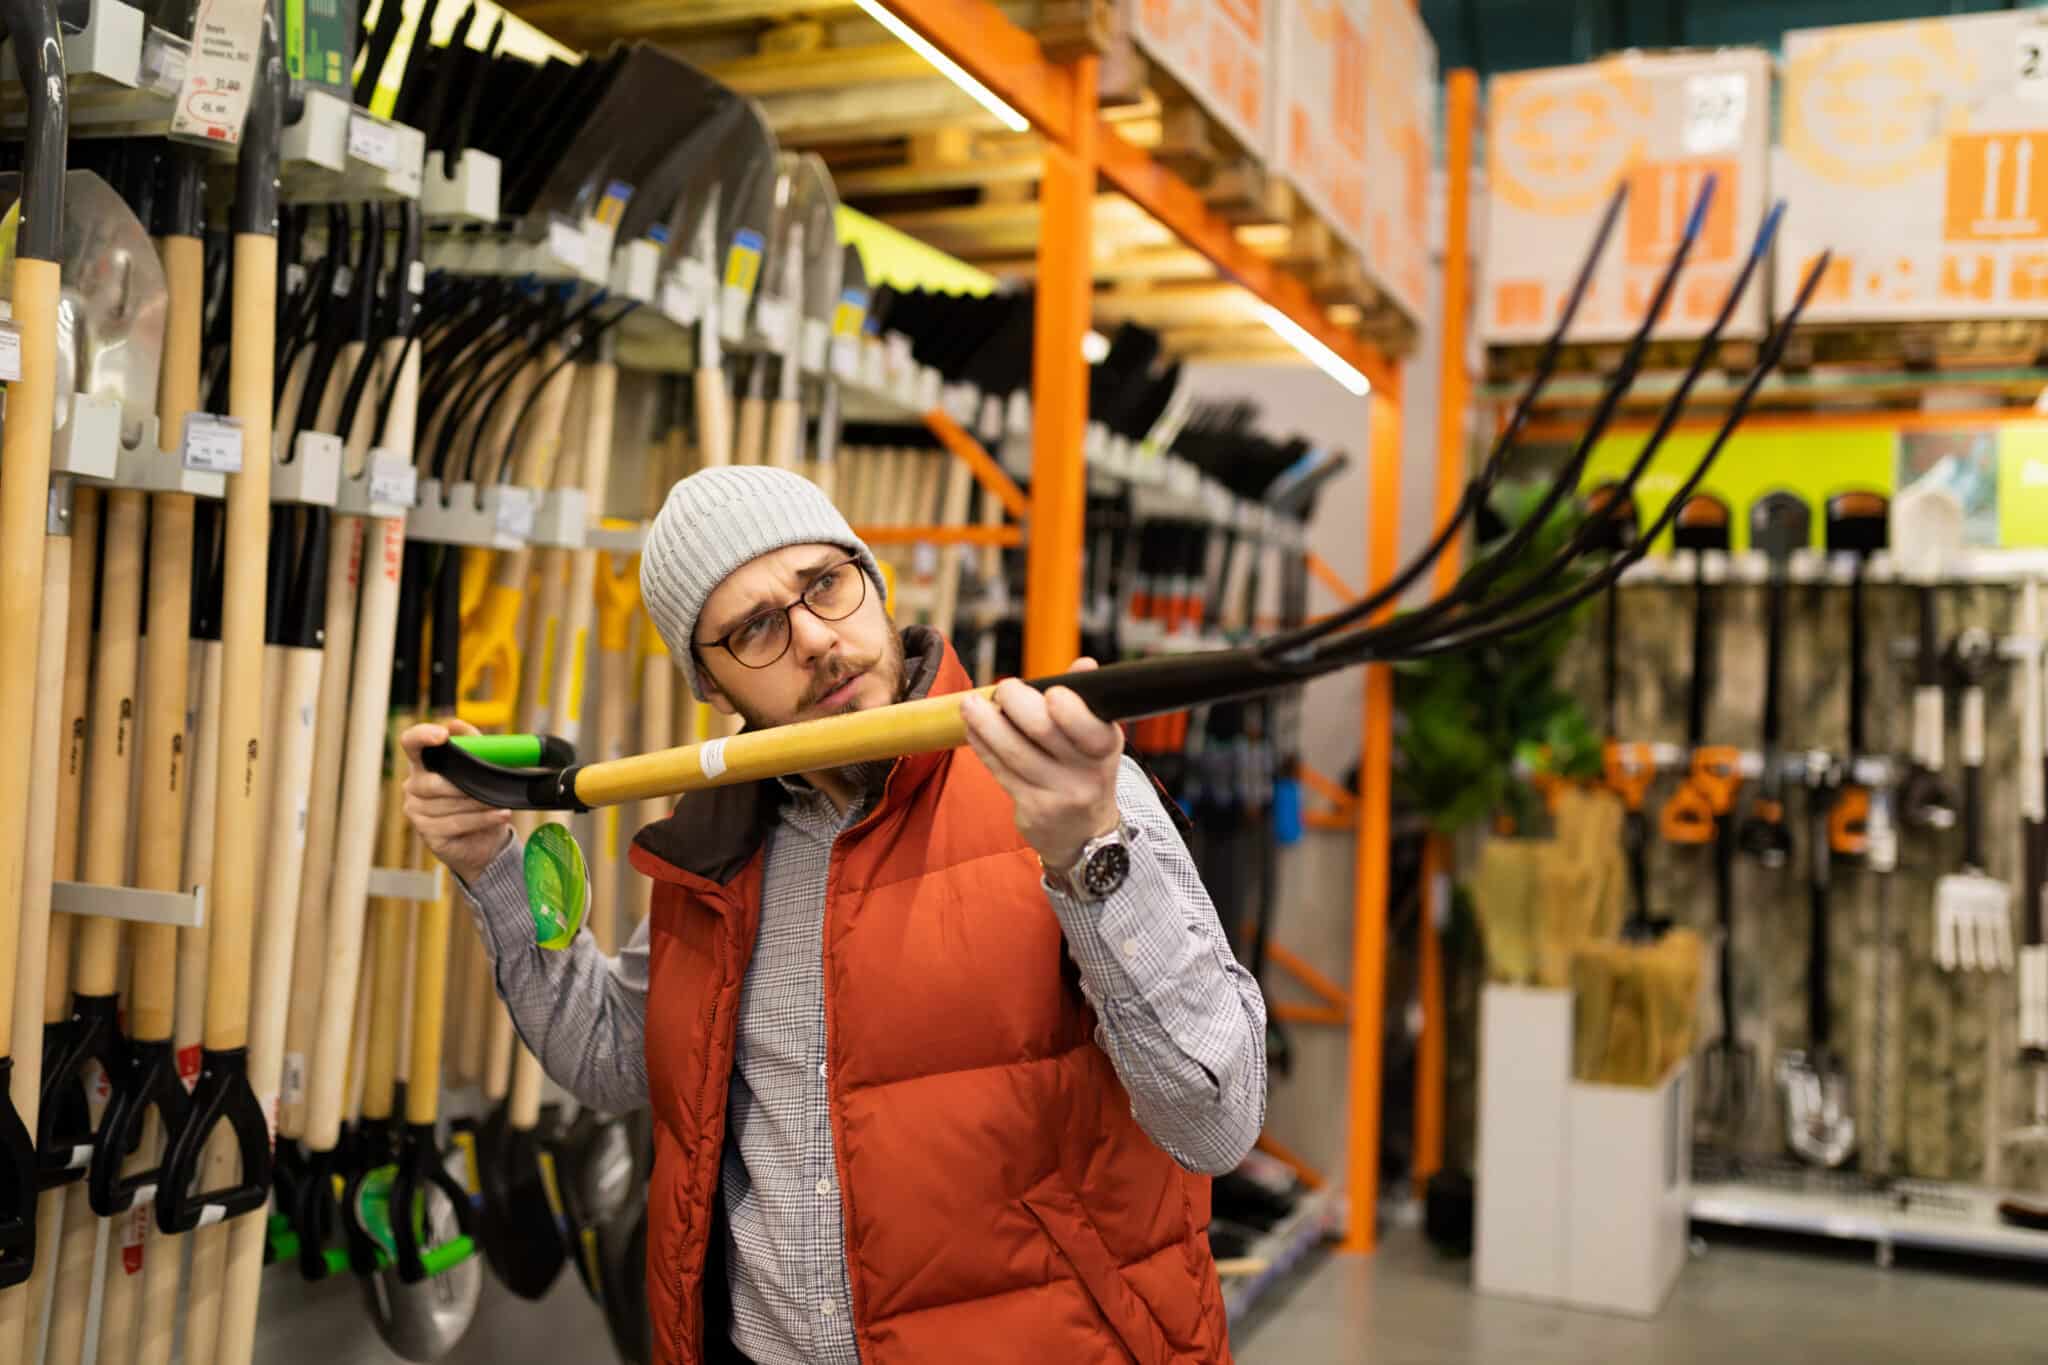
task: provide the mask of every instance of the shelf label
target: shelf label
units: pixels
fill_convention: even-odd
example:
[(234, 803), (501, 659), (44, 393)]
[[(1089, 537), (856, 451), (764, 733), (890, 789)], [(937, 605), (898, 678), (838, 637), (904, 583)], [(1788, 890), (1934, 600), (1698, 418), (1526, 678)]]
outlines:
[(196, 472), (238, 474), (243, 466), (243, 435), (240, 419), (195, 412), (187, 415), (183, 434), (182, 463), (185, 469)]
[(577, 226), (560, 217), (553, 217), (548, 222), (548, 248), (552, 256), (579, 274), (583, 269), (586, 259), (586, 239)]
[(528, 489), (506, 488), (501, 492), (496, 509), (496, 528), (499, 534), (524, 541), (530, 538), (534, 527), (535, 509), (532, 494)]
[(172, 118), (171, 135), (211, 145), (238, 145), (256, 80), (264, 0), (200, 0), (191, 50)]
[(747, 303), (752, 297), (758, 278), (764, 245), (762, 237), (751, 229), (741, 229), (734, 236), (727, 254), (722, 289), (721, 308), (726, 319), (743, 319)]
[(348, 157), (365, 162), (387, 172), (395, 170), (400, 162), (399, 135), (395, 128), (361, 112), (355, 112), (350, 117), (347, 147)]
[(781, 355), (789, 351), (791, 338), (791, 318), (788, 301), (764, 296), (755, 301), (755, 326), (771, 351)]
[(18, 326), (11, 321), (0, 322), (0, 382), (13, 383), (21, 378), (21, 336)]
[(410, 509), (417, 502), (417, 470), (408, 460), (386, 449), (378, 448), (371, 451), (369, 457), (369, 499), (373, 509)]

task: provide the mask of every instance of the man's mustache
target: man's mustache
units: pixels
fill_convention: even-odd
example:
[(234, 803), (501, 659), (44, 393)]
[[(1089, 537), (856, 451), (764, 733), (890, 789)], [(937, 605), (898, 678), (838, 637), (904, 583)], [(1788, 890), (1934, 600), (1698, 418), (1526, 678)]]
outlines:
[(828, 673), (822, 669), (817, 672), (814, 682), (806, 691), (800, 703), (800, 709), (814, 706), (824, 697), (850, 677), (869, 671), (879, 662), (878, 658), (872, 658), (864, 662), (849, 662), (835, 668)]

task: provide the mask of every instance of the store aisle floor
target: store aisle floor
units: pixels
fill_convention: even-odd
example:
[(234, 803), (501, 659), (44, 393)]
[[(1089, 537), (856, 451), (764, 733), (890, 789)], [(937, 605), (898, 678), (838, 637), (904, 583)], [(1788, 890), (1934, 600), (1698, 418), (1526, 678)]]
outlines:
[(2024, 1361), (2048, 1358), (2048, 1279), (2027, 1283), (2014, 1274), (1953, 1261), (1918, 1262), (1884, 1271), (1862, 1256), (1717, 1242), (1687, 1267), (1660, 1317), (1646, 1322), (1478, 1296), (1469, 1288), (1469, 1263), (1443, 1261), (1411, 1230), (1392, 1232), (1376, 1257), (1330, 1257), (1282, 1303), (1262, 1313), (1236, 1349), (1239, 1365), (1579, 1365), (1590, 1362), (1655, 1360), (1660, 1365), (1763, 1365), (1802, 1360), (1854, 1361), (1861, 1365)]

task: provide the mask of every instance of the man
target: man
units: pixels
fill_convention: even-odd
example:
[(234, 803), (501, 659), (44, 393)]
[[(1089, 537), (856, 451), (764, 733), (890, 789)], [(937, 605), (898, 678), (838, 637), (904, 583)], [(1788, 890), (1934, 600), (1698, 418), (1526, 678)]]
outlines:
[[(964, 706), (970, 748), (696, 793), (636, 838), (631, 861), (656, 883), (651, 914), (615, 961), (582, 935), (564, 952), (537, 949), (509, 821), (419, 767), (419, 751), (450, 733), (436, 724), (410, 729), (406, 813), (431, 848), (464, 882), (519, 1034), (553, 1077), (583, 1102), (618, 1113), (652, 1102), (656, 1120), (647, 1277), (658, 1360), (796, 1365), (1228, 1361), (1227, 1325), (1207, 1238), (1209, 1179), (1241, 1161), (1264, 1121), (1264, 1011), (1255, 982), (1237, 963), (1157, 791), (1076, 694), (1010, 683)], [(648, 536), (641, 577), (647, 609), (695, 694), (755, 730), (969, 688), (947, 642), (920, 626), (899, 633), (883, 607), (877, 563), (817, 487), (784, 469), (734, 466), (700, 472), (673, 487)]]

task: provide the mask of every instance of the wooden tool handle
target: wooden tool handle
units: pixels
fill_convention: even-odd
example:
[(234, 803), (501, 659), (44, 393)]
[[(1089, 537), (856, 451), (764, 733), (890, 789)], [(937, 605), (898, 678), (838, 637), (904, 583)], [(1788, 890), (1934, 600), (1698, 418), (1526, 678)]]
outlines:
[[(198, 684), (192, 689), (197, 699), (190, 747), (194, 757), (192, 776), (192, 806), (186, 841), (186, 890), (201, 884), (213, 865), (215, 794), (219, 778), (218, 746), (211, 741), (218, 731), (222, 676), (221, 646), (218, 641), (208, 641), (199, 649)], [(174, 1012), (173, 1040), (179, 1054), (181, 1074), (189, 1085), (198, 1073), (200, 1039), (203, 1035), (210, 956), (210, 927), (204, 922), (199, 927), (179, 930), (176, 1008)]]
[(796, 471), (802, 458), (804, 428), (801, 401), (795, 398), (778, 398), (770, 404), (767, 462), (777, 467)]
[(326, 656), (315, 705), (314, 740), (303, 863), (297, 895), (298, 925), (294, 941), (280, 1089), (279, 1133), (293, 1138), (303, 1134), (307, 1056), (316, 1036), (323, 983), (329, 892), (332, 882), (352, 654), (361, 580), (364, 521), (356, 517), (340, 517), (335, 522), (327, 571), (328, 593), (323, 629)]
[(414, 1011), (405, 1118), (411, 1125), (433, 1124), (437, 1117), (448, 978), (453, 891), (445, 881), (442, 894), (433, 901), (419, 906), (415, 912), (413, 992)]
[[(69, 596), (63, 679), (63, 707), (60, 738), (61, 752), (55, 795), (57, 811), (55, 866), (57, 880), (76, 879), (84, 788), (92, 626), (93, 586), (98, 562), (94, 544), (98, 529), (98, 501), (88, 498), (82, 510), (74, 504), (69, 552)], [(73, 916), (54, 916), (49, 931), (43, 1012), (46, 1025), (69, 1017), (72, 958), (76, 928)]]
[[(387, 720), (405, 532), (403, 518), (371, 520), (366, 527), (365, 562), (335, 840), (336, 849), (365, 849), (374, 847), (384, 769)], [(338, 1140), (347, 1074), (351, 1015), (357, 995), (370, 860), (357, 856), (337, 858), (330, 900), (320, 1024), (310, 1065), (305, 1142), (314, 1151), (331, 1151)]]
[[(665, 649), (648, 649), (642, 667), (639, 741), (643, 751), (651, 752), (696, 739), (696, 735), (678, 736), (675, 729), (676, 705), (675, 668)], [(617, 834), (622, 845), (641, 828), (665, 818), (672, 805), (667, 799), (656, 797), (641, 802), (631, 827), (621, 828)], [(632, 879), (635, 923), (645, 919), (651, 908), (652, 879), (635, 875)], [(642, 633), (658, 642), (651, 620), (643, 620)]]
[[(158, 494), (151, 503), (147, 634), (143, 658), (144, 689), (136, 884), (146, 890), (181, 891), (190, 759), (185, 731), (188, 701), (190, 588), (194, 537), (194, 499), (180, 494)], [(139, 925), (134, 932), (132, 985), (128, 1004), (130, 1037), (159, 1042), (172, 1036), (178, 931), (166, 925)]]
[(731, 398), (722, 369), (698, 369), (694, 376), (694, 386), (699, 467), (719, 467), (732, 463), (734, 459)]
[[(86, 786), (83, 880), (97, 886), (125, 885), (128, 844), (128, 821), (136, 743), (135, 688), (139, 658), (143, 542), (146, 532), (147, 494), (118, 488), (105, 495), (104, 555), (100, 580), (100, 624), (94, 668)], [(81, 925), (75, 986), (81, 995), (101, 997), (114, 995), (123, 925), (119, 920), (94, 916)]]
[(249, 976), (257, 876), (255, 852), (264, 814), (253, 801), (261, 749), (263, 645), (269, 518), (271, 411), (277, 271), (277, 238), (257, 233), (239, 233), (234, 240), (232, 283), (233, 328), (229, 386), (229, 414), (241, 420), (245, 454), (242, 471), (227, 478), (222, 641), (225, 655), (220, 723), (221, 778), (216, 794), (215, 854), (207, 908), (212, 927), (205, 1042), (215, 1052), (244, 1046), (248, 1035)]
[(518, 1046), (515, 1032), (508, 1010), (494, 991), (486, 1001), (489, 1017), (486, 1032), (486, 1052), (483, 1069), (483, 1093), (486, 1099), (494, 1103), (505, 1098), (509, 1090), (513, 1051)]
[[(620, 882), (620, 811), (609, 808), (596, 813), (598, 836), (595, 856), (591, 858), (592, 896), (591, 926), (599, 947), (608, 956), (616, 953)], [(631, 688), (631, 657), (623, 651), (602, 651), (598, 658), (599, 690), (593, 751), (601, 757), (622, 757), (625, 748)]]
[[(398, 902), (378, 897), (370, 902), (369, 915), (375, 961), (368, 1047), (365, 1059), (363, 1113), (367, 1120), (383, 1120), (393, 1113), (399, 1048), (400, 1018), (406, 986), (404, 905)], [(407, 826), (396, 779), (388, 784), (377, 847), (377, 864), (384, 867), (404, 867)], [(392, 726), (393, 744), (401, 726)]]
[(765, 399), (751, 395), (740, 399), (736, 440), (732, 452), (732, 462), (747, 465), (762, 463), (765, 451), (765, 432), (767, 416), (767, 403)]
[(291, 648), (280, 651), (283, 674), (269, 730), (273, 768), (270, 790), (270, 831), (264, 871), (262, 912), (254, 977), (256, 998), (249, 1024), (247, 1067), (251, 1085), (275, 1125), (281, 1086), (294, 960), (307, 840), (304, 833), (310, 823), (319, 712), (326, 662), (322, 649)]
[(530, 1132), (537, 1127), (541, 1107), (543, 1074), (539, 1060), (522, 1044), (516, 1044), (508, 1109), (508, 1123), (513, 1130)]

